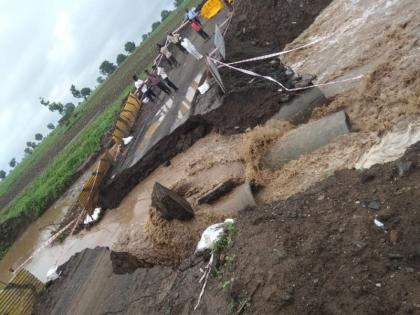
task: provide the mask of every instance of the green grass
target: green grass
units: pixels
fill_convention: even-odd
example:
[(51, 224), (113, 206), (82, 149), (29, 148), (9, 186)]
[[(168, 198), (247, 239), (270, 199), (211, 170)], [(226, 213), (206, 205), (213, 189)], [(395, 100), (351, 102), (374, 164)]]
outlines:
[(51, 163), (48, 167), (20, 193), (7, 207), (1, 214), (0, 221), (3, 221), (9, 218), (24, 214), (36, 217), (43, 213), (50, 202), (58, 197), (65, 192), (78, 168), (96, 151), (100, 148), (102, 136), (112, 128), (116, 117), (120, 109), (120, 105), (123, 99), (126, 95), (124, 94), (118, 99), (85, 128), (80, 133)]

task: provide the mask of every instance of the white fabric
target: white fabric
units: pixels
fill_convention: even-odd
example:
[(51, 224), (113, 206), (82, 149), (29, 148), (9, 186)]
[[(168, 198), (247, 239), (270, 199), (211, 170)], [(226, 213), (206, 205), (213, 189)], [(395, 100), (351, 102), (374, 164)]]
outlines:
[(202, 59), (203, 57), (203, 55), (199, 52), (188, 38), (184, 38), (181, 43), (182, 46), (192, 55), (198, 60)]
[(225, 223), (220, 223), (212, 225), (206, 228), (206, 229), (202, 234), (201, 238), (196, 248), (196, 253), (202, 252), (203, 251), (207, 249), (211, 249), (213, 245), (221, 236), (223, 232), (223, 225), (226, 223), (234, 223), (234, 219), (227, 219), (223, 222)]
[(163, 78), (164, 79), (168, 78), (168, 76), (163, 67), (157, 67), (157, 74)]

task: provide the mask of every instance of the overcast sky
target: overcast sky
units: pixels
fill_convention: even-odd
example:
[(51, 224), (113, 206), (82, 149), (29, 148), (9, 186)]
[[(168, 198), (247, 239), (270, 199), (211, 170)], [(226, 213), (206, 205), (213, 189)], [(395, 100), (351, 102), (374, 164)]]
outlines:
[(0, 169), (9, 170), (8, 163), (13, 157), (20, 161), (27, 141), (34, 141), (34, 134), (40, 132), (44, 135), (48, 133), (47, 124), (51, 122), (56, 123), (60, 116), (50, 112), (39, 103), (39, 96), (54, 101), (66, 102), (70, 101), (77, 104), (77, 100), (73, 99), (69, 91), (71, 84), (79, 88), (87, 86), (93, 88), (99, 75), (98, 67), (105, 58), (115, 63), (117, 54), (124, 51), (125, 41), (133, 41), (138, 45), (143, 34), (148, 32), (152, 23), (160, 19), (160, 12), (164, 9), (173, 9), (173, 0), (7, 0), (0, 0), (0, 47), (1, 51), (0, 69), (0, 131), (2, 146), (0, 150)]

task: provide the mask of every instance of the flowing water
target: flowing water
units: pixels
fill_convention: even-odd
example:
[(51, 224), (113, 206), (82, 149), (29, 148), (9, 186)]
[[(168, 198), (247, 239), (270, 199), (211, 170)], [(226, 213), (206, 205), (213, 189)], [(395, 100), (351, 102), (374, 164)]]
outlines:
[[(190, 178), (193, 185), (198, 187), (213, 186), (227, 177), (237, 177), (244, 173), (241, 163), (237, 161), (239, 154), (230, 152), (227, 148), (238, 147), (231, 142), (238, 142), (241, 138), (227, 139), (222, 139), (218, 136), (210, 136), (210, 139), (204, 139), (200, 141), (186, 153), (180, 155), (173, 159), (171, 166), (158, 168), (147, 178), (135, 187), (124, 199), (118, 208), (108, 210), (100, 222), (89, 230), (85, 230), (74, 236), (69, 237), (61, 244), (45, 248), (31, 259), (24, 267), (42, 281), (46, 281), (46, 273), (51, 268), (63, 264), (73, 255), (87, 248), (94, 248), (98, 246), (106, 246), (112, 248), (114, 244), (122, 233), (132, 230), (142, 233), (149, 211), (153, 186), (157, 182), (169, 187), (186, 178)], [(67, 211), (75, 202), (84, 182), (91, 172), (90, 169), (75, 183), (69, 191), (28, 228), (22, 236), (15, 242), (6, 255), (0, 262), (0, 281), (8, 282), (13, 274), (9, 272), (9, 268), (15, 269), (31, 256), (33, 252), (43, 244), (50, 236), (55, 224), (59, 223), (64, 217)], [(208, 141), (212, 142), (217, 141), (210, 150), (208, 146)]]

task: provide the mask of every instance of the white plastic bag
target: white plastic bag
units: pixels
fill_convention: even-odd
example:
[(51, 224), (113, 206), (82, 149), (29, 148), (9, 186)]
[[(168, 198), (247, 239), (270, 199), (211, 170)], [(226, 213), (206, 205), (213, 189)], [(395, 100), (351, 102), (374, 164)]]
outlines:
[(218, 240), (219, 240), (222, 235), (223, 231), (223, 225), (226, 223), (234, 223), (234, 219), (227, 219), (222, 223), (218, 223), (210, 226), (206, 228), (206, 229), (202, 234), (201, 238), (197, 245), (196, 250), (195, 252), (198, 253), (203, 251), (207, 249), (211, 249), (214, 243)]
[(62, 272), (58, 273), (57, 272), (58, 267), (56, 266), (48, 270), (46, 277), (47, 281), (53, 281), (59, 278), (61, 274), (61, 273)]
[(90, 223), (95, 222), (97, 221), (101, 212), (101, 208), (95, 208), (95, 209), (92, 215), (88, 215), (86, 216), (84, 221), (84, 225), (86, 225)]

